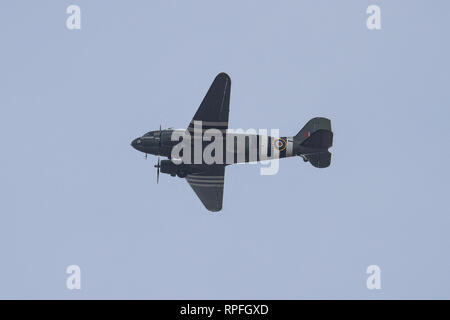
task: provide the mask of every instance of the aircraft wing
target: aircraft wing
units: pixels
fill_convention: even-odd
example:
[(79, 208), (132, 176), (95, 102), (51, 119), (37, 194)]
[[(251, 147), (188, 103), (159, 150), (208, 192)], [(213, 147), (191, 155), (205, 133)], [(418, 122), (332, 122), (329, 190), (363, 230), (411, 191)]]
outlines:
[[(194, 133), (194, 121), (201, 121), (202, 129), (204, 130), (213, 128), (218, 129), (225, 133), (228, 127), (231, 80), (229, 76), (225, 73), (221, 73), (216, 76), (207, 93), (195, 114), (187, 129), (190, 133)], [(223, 192), (224, 184), (225, 165), (221, 164), (205, 165), (205, 171), (197, 174), (190, 174), (186, 176), (186, 180), (208, 210), (216, 212), (222, 209)]]
[(224, 183), (225, 165), (210, 165), (207, 171), (201, 173), (195, 174), (190, 174), (186, 176), (186, 180), (200, 199), (206, 208), (210, 211), (220, 211), (222, 208), (222, 206)]
[(225, 73), (219, 73), (216, 77), (189, 125), (188, 130), (193, 134), (194, 126), (194, 121), (201, 121), (203, 129), (216, 128), (222, 130), (226, 130), (228, 126), (231, 80), (229, 76)]

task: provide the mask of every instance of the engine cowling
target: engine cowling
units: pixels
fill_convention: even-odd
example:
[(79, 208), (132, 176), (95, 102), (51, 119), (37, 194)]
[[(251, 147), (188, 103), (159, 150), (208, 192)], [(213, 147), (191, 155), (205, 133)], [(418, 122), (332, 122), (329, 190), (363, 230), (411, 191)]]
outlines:
[(183, 178), (184, 177), (188, 174), (187, 166), (183, 164), (178, 165), (174, 163), (170, 160), (162, 160), (160, 164), (160, 171), (163, 173), (169, 174), (173, 176), (178, 175), (178, 176)]
[(193, 164), (176, 164), (170, 160), (162, 160), (160, 163), (160, 172), (168, 174), (182, 178), (186, 177), (189, 174), (197, 174), (203, 172), (207, 169), (209, 169), (214, 165), (207, 166), (200, 164), (201, 165)]

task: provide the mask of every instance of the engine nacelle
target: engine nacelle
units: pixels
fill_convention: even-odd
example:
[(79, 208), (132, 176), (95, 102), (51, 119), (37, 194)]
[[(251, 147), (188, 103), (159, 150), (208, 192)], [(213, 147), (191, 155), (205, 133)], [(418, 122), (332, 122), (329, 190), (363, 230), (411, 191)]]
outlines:
[(160, 163), (160, 171), (163, 173), (169, 174), (173, 176), (178, 175), (178, 176), (183, 178), (184, 177), (189, 173), (187, 169), (187, 165), (181, 164), (178, 165), (174, 163), (170, 160), (162, 160)]
[(178, 177), (183, 178), (187, 176), (189, 174), (197, 174), (203, 172), (207, 169), (210, 169), (212, 165), (208, 165), (199, 164), (201, 165), (193, 164), (176, 164), (170, 160), (162, 160), (160, 163), (160, 172), (163, 173), (169, 174), (173, 176), (177, 175)]

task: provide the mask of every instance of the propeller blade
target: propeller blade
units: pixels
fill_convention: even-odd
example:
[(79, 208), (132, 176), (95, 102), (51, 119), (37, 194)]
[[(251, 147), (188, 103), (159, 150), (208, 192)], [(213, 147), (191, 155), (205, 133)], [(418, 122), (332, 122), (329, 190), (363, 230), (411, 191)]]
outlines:
[(153, 166), (156, 168), (157, 168), (157, 184), (159, 183), (160, 167), (160, 158), (158, 155), (158, 161), (157, 165)]

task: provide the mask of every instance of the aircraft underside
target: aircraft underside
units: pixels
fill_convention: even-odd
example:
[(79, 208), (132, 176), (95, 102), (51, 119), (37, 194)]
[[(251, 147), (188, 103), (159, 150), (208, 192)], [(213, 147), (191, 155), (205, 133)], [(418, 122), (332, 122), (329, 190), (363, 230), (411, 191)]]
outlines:
[[(327, 150), (332, 146), (333, 138), (330, 119), (318, 117), (310, 120), (295, 136), (287, 137), (280, 137), (255, 134), (259, 131), (238, 132), (230, 130), (228, 124), (231, 81), (230, 77), (224, 73), (220, 73), (215, 79), (186, 130), (166, 130), (152, 131), (132, 141), (132, 146), (143, 153), (158, 155), (157, 172), (157, 182), (160, 172), (186, 179), (189, 184), (207, 209), (211, 211), (220, 211), (222, 208), (225, 167), (230, 164), (255, 162), (278, 159), (298, 155), (315, 167), (322, 168), (329, 167), (331, 160), (331, 153)], [(169, 159), (160, 161), (159, 156), (167, 157)]]

